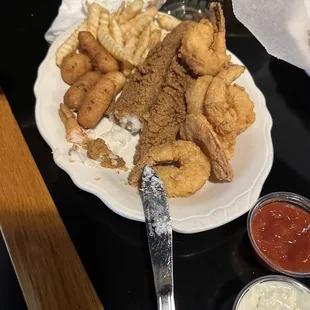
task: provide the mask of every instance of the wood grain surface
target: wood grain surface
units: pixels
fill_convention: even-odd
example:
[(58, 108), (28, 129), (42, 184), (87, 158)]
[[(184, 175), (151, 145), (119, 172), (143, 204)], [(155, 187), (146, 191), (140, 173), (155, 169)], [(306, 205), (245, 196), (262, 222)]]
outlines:
[(84, 269), (57, 210), (36, 165), (8, 104), (4, 96), (0, 94), (0, 218), (1, 229), (5, 240), (27, 304), (29, 309), (76, 310), (88, 310), (104, 309)]

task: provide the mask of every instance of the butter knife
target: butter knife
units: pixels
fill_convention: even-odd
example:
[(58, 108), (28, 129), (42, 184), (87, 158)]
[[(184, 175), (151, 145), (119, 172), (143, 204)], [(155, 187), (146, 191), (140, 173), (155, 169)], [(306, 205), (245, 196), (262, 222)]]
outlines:
[(142, 183), (141, 187), (143, 204), (146, 223), (146, 227), (148, 238), (149, 250), (151, 259), (158, 305), (158, 310), (175, 310), (174, 293), (173, 268), (172, 235), (172, 228), (170, 219), (169, 206), (166, 197), (166, 193), (162, 182), (156, 173), (153, 168), (146, 166), (143, 171), (142, 176)]

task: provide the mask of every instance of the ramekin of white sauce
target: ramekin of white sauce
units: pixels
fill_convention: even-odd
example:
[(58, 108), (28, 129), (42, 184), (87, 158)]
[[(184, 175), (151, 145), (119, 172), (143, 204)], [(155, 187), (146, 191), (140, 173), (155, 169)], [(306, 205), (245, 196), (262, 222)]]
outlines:
[(291, 278), (283, 276), (270, 275), (256, 279), (243, 288), (236, 299), (233, 310), (310, 310), (310, 290), (303, 284)]

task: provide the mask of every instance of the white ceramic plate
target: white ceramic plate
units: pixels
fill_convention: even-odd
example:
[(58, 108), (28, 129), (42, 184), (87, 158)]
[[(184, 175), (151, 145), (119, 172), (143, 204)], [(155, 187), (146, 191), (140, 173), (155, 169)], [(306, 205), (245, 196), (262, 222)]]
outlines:
[[(235, 172), (234, 182), (228, 183), (215, 183), (207, 182), (201, 190), (191, 197), (169, 199), (173, 227), (175, 231), (183, 233), (195, 233), (215, 228), (233, 220), (247, 212), (258, 198), (264, 182), (271, 168), (273, 160), (273, 149), (271, 135), (272, 119), (266, 107), (264, 96), (256, 86), (249, 72), (245, 71), (236, 83), (245, 87), (250, 97), (255, 103), (256, 121), (246, 132), (238, 136), (235, 155), (231, 162)], [(137, 190), (126, 185), (128, 173), (105, 169), (97, 165), (93, 166), (89, 160), (81, 162), (76, 155), (73, 163), (72, 158), (68, 156), (69, 144), (65, 142), (65, 134), (64, 127), (58, 115), (58, 108), (68, 87), (61, 79), (60, 71), (55, 62), (55, 51), (72, 31), (74, 27), (56, 39), (50, 48), (38, 71), (38, 76), (34, 87), (36, 98), (35, 116), (38, 128), (41, 134), (53, 151), (55, 163), (69, 174), (75, 184), (80, 188), (96, 195), (112, 210), (122, 216), (133, 220), (144, 221), (144, 215), (141, 200)], [(124, 146), (117, 142), (107, 141), (111, 148), (125, 158), (127, 164), (131, 168), (135, 147), (139, 137), (135, 137)], [(103, 119), (93, 134), (97, 136), (109, 130), (112, 125), (109, 120)], [(233, 54), (232, 59), (233, 63), (243, 64)]]

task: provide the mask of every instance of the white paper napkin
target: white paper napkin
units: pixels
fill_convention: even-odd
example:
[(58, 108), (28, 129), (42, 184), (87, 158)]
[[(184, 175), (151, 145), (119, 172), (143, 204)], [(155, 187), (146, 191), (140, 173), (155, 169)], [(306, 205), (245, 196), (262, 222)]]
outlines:
[(266, 49), (268, 53), (276, 57), (305, 70), (310, 70), (310, 0), (246, 0), (232, 0), (233, 8), (236, 18), (250, 30)]
[[(57, 16), (48, 30), (45, 35), (45, 39), (50, 43), (51, 43), (61, 34), (69, 28), (74, 24), (86, 17), (86, 12), (87, 12), (85, 0), (63, 0), (61, 5)], [(107, 9), (111, 12), (114, 12), (120, 7), (122, 0), (91, 0), (87, 2), (90, 3), (96, 2)], [(144, 0), (144, 9), (151, 5), (156, 6), (158, 10), (167, 0)], [(133, 2), (131, 1), (124, 1), (127, 2)]]

